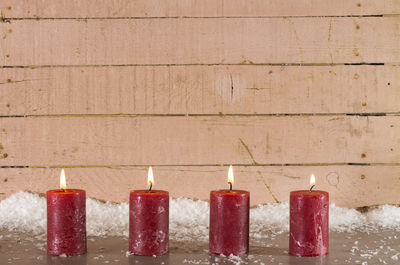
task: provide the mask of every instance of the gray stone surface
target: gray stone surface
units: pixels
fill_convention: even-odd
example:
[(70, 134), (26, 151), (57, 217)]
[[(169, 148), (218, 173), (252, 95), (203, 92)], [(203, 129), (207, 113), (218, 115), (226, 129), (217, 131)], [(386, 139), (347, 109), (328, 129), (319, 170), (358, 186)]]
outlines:
[(170, 251), (168, 255), (154, 257), (126, 256), (128, 242), (126, 238), (116, 237), (88, 237), (88, 254), (74, 257), (53, 257), (46, 254), (45, 236), (36, 236), (28, 234), (5, 231), (0, 231), (0, 264), (31, 264), (72, 265), (125, 264), (133, 265), (148, 264), (164, 265), (177, 264), (212, 264), (216, 265), (229, 264), (288, 264), (305, 265), (312, 264), (316, 265), (339, 264), (400, 264), (400, 234), (392, 229), (372, 232), (336, 233), (330, 233), (330, 255), (320, 258), (303, 258), (288, 256), (288, 234), (266, 233), (261, 240), (251, 239), (249, 256), (238, 258), (233, 258), (209, 255), (207, 251), (208, 243), (170, 241)]

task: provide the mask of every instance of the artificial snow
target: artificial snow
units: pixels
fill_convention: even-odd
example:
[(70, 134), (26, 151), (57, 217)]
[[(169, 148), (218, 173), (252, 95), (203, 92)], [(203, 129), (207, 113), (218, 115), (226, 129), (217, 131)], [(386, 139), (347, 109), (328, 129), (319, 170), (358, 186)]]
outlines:
[(169, 212), (170, 220), (170, 237), (182, 241), (189, 241), (193, 240), (204, 241), (208, 240), (209, 207), (208, 202), (202, 201), (195, 201), (190, 199), (184, 198), (179, 198), (175, 199), (171, 199), (170, 204), (170, 214)]
[(374, 225), (380, 226), (384, 228), (389, 228), (393, 229), (400, 230), (400, 208), (395, 206), (387, 205), (383, 205), (372, 211), (367, 214), (367, 217), (370, 223)]
[(20, 192), (15, 194), (0, 202), (0, 229), (17, 230), (23, 232), (34, 232), (38, 234), (44, 232), (45, 230), (47, 220), (46, 219), (46, 200), (42, 198), (35, 194), (24, 192)]
[(252, 237), (256, 238), (260, 238), (263, 234), (262, 232), (266, 230), (271, 230), (277, 232), (284, 232), (289, 230), (289, 204), (286, 202), (282, 203), (278, 203), (262, 205), (258, 206), (257, 208), (251, 209), (250, 218), (250, 233)]
[(87, 234), (97, 236), (128, 236), (129, 213), (129, 208), (127, 203), (113, 203), (109, 202), (103, 203), (89, 198), (86, 202), (86, 208)]
[[(0, 202), (0, 229), (5, 229), (13, 231), (30, 232), (38, 235), (46, 233), (46, 199), (35, 194), (24, 192), (19, 192)], [(209, 202), (182, 198), (170, 200), (170, 239), (181, 241), (208, 241)], [(370, 228), (388, 228), (400, 231), (400, 207), (385, 205), (363, 214), (354, 209), (340, 208), (331, 203), (330, 208), (330, 230), (338, 232), (348, 232)], [(89, 198), (86, 205), (87, 217), (87, 236), (128, 236), (129, 212), (128, 203), (104, 203)], [(262, 237), (264, 231), (272, 231), (277, 234), (287, 232), (289, 228), (289, 203), (264, 204), (250, 210), (250, 236), (256, 239)]]
[[(330, 230), (340, 232), (349, 232), (361, 227), (368, 223), (366, 216), (354, 209), (343, 208), (335, 206), (335, 204), (331, 204), (329, 213), (330, 217), (329, 220)], [(400, 207), (399, 210), (400, 212)]]

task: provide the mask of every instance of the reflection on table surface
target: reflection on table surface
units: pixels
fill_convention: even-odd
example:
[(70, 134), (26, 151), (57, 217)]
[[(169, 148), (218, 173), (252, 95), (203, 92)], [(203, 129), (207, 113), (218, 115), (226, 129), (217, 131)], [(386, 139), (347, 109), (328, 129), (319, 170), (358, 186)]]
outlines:
[(59, 256), (55, 256), (47, 255), (47, 265), (86, 265), (87, 263), (87, 255), (85, 254), (83, 255), (73, 256), (65, 257)]

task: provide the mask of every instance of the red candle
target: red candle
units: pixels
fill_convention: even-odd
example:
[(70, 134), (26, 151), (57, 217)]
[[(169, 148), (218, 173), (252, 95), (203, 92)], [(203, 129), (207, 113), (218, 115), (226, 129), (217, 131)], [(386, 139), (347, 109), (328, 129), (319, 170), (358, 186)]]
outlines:
[(167, 191), (157, 190), (151, 190), (153, 183), (154, 183), (152, 170), (150, 166), (149, 172), (148, 182), (150, 186), (150, 190), (136, 190), (130, 192), (129, 235), (129, 250), (132, 254), (144, 256), (161, 255), (168, 253), (169, 231), (169, 194)]
[(64, 254), (69, 256), (82, 254), (86, 253), (86, 195), (84, 190), (74, 189), (66, 189), (64, 169), (62, 170), (60, 180), (60, 189), (47, 191), (47, 253), (51, 255), (60, 255)]
[(228, 183), (231, 185), (229, 190), (210, 191), (210, 215), (209, 238), (209, 249), (210, 253), (220, 255), (220, 254), (229, 255), (240, 255), (247, 254), (249, 250), (249, 217), (250, 195), (248, 191), (238, 190), (232, 190), (233, 178), (233, 173), (232, 168), (230, 165), (228, 177)]
[(328, 254), (329, 250), (329, 193), (324, 191), (312, 190), (315, 184), (315, 178), (313, 174), (310, 183), (312, 186), (310, 190), (291, 191), (290, 196), (290, 230), (289, 251), (290, 255), (311, 257), (316, 256), (323, 256)]

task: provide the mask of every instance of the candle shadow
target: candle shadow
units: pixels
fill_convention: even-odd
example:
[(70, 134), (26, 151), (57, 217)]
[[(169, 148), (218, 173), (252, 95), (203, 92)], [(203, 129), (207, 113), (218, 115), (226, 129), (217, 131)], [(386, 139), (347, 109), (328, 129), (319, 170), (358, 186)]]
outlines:
[(62, 257), (58, 256), (47, 255), (47, 265), (86, 265), (87, 263), (87, 255), (85, 254), (81, 255), (75, 256)]
[(156, 256), (157, 257), (149, 256), (143, 256), (131, 255), (128, 257), (129, 263), (129, 265), (147, 264), (150, 265), (169, 265), (170, 263), (170, 259), (169, 254), (164, 254), (166, 255)]

